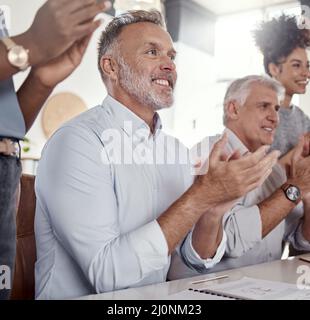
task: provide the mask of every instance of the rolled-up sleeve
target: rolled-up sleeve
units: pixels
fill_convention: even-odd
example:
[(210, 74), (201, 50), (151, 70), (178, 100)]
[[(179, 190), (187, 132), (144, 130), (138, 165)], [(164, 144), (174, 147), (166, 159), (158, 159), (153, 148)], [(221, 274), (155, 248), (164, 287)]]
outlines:
[(161, 229), (155, 220), (127, 233), (121, 233), (118, 212), (118, 201), (114, 190), (113, 169), (107, 160), (107, 156), (99, 138), (86, 129), (73, 127), (64, 127), (55, 134), (48, 144), (48, 156), (43, 155), (39, 170), (39, 176), (36, 187), (40, 205), (45, 207), (55, 236), (64, 248), (80, 268), (86, 278), (97, 293), (119, 289), (135, 285), (152, 272), (162, 270), (169, 262), (168, 249), (166, 241)]
[(223, 236), (220, 245), (219, 245), (215, 254), (213, 258), (203, 259), (200, 256), (195, 250), (192, 244), (192, 235), (193, 231), (191, 231), (184, 240), (180, 248), (181, 257), (184, 263), (189, 267), (201, 273), (205, 272), (205, 270), (212, 268), (219, 263), (225, 253), (226, 245), (227, 238), (225, 232), (223, 232)]
[(242, 198), (237, 203), (224, 217), (224, 227), (227, 236), (226, 257), (237, 258), (243, 255), (261, 241), (262, 241), (262, 225), (261, 216), (258, 204), (266, 199), (286, 181), (286, 174), (284, 169), (279, 164), (275, 164), (271, 173), (262, 186), (253, 190), (246, 195), (246, 198)]
[(224, 229), (226, 233), (227, 237), (226, 252), (226, 256), (233, 258), (236, 258), (242, 256), (246, 252), (255, 246), (258, 242), (262, 240), (262, 225), (260, 213), (258, 206), (256, 205), (249, 207), (245, 207), (239, 204), (238, 204), (225, 214), (224, 219)]
[(304, 207), (302, 202), (300, 202), (291, 212), (287, 218), (286, 217), (285, 230), (285, 240), (289, 242), (296, 250), (303, 251), (310, 251), (310, 242), (306, 239), (304, 237), (302, 233), (302, 226), (304, 211)]
[(296, 231), (296, 233), (294, 238), (295, 239), (291, 241), (295, 249), (303, 251), (310, 251), (310, 242), (306, 239), (304, 237), (302, 233), (302, 223), (300, 223)]

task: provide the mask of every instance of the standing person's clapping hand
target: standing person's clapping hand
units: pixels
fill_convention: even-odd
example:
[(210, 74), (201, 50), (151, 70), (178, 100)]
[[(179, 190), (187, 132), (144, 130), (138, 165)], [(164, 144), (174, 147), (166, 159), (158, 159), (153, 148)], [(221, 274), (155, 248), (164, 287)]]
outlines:
[[(10, 39), (26, 50), (28, 57), (28, 64), (32, 69), (29, 75), (17, 93), (18, 99), (26, 127), (26, 132), (31, 127), (45, 101), (56, 85), (65, 79), (79, 66), (86, 51), (88, 44), (93, 33), (101, 25), (101, 20), (95, 19), (98, 14), (111, 8), (111, 2), (106, 0), (49, 0), (37, 11), (32, 24), (27, 31)], [(10, 63), (6, 57), (7, 54), (0, 45), (0, 64), (1, 70), (0, 81), (7, 79), (20, 70)]]
[[(21, 34), (11, 38), (17, 45), (21, 46), (27, 50), (29, 56), (28, 60), (29, 66), (35, 66), (39, 64), (46, 63), (70, 50), (74, 44), (80, 45), (83, 40), (91, 36), (96, 29), (100, 26), (101, 20), (94, 19), (98, 14), (108, 10), (111, 6), (111, 2), (107, 0), (47, 0), (44, 4), (37, 12), (35, 16), (32, 24), (28, 30)], [(0, 81), (8, 78), (20, 70), (11, 66), (7, 63), (3, 63), (4, 60), (0, 62), (1, 70)], [(2, 52), (0, 47), (0, 59)]]
[(105, 11), (110, 5), (110, 1), (82, 0), (48, 0), (38, 11), (30, 28), (25, 34), (29, 37), (35, 57), (41, 62), (45, 62), (60, 55), (70, 48), (75, 42), (92, 34), (100, 24), (101, 20), (94, 20), (95, 16), (101, 12)]

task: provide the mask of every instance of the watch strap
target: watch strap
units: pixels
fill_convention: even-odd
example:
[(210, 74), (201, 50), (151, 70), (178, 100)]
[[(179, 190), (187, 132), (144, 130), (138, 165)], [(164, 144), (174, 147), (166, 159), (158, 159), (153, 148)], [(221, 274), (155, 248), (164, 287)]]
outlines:
[(292, 185), (286, 182), (281, 186), (281, 188), (284, 192)]
[(297, 204), (302, 200), (301, 192), (298, 198), (294, 201), (288, 197), (287, 193), (287, 189), (291, 187), (295, 187), (296, 188), (300, 191), (300, 189), (298, 187), (287, 182), (285, 182), (281, 187), (281, 188), (285, 195), (288, 200)]
[(4, 43), (4, 46), (5, 44), (7, 50), (11, 50), (14, 47), (18, 45), (13, 41), (13, 40), (8, 37), (5, 37), (0, 40)]

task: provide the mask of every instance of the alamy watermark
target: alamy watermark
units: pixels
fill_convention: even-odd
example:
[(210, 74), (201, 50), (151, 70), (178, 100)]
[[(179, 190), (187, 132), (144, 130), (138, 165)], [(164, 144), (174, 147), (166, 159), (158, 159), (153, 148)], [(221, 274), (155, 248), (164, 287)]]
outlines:
[(133, 129), (133, 124), (130, 120), (124, 122), (123, 130), (113, 128), (102, 131), (101, 137), (104, 147), (101, 153), (101, 160), (104, 165), (134, 165), (188, 165), (192, 170), (193, 175), (206, 173), (208, 168), (206, 160), (209, 154), (209, 139), (205, 139), (200, 143), (196, 145), (190, 150), (183, 145), (175, 138), (165, 134), (161, 131), (157, 134), (153, 135), (147, 127), (143, 127), (136, 130)]
[(11, 272), (10, 268), (6, 265), (0, 265), (0, 290), (8, 289), (9, 291), (11, 288)]
[(300, 265), (299, 267), (298, 265), (297, 272), (298, 274), (302, 274), (298, 277), (296, 284), (298, 289), (301, 290), (310, 290), (310, 267), (306, 265)]

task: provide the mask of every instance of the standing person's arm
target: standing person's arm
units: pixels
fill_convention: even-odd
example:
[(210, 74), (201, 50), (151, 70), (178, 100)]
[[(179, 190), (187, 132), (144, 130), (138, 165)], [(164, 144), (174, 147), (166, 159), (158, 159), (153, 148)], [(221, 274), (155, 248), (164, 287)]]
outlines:
[[(98, 2), (94, 0), (48, 0), (38, 11), (30, 28), (22, 34), (11, 38), (16, 44), (22, 46), (29, 51), (29, 65), (34, 66), (48, 61), (59, 56), (70, 48), (74, 43), (91, 34), (100, 25), (100, 21), (93, 20), (96, 15), (109, 7), (104, 0)], [(0, 40), (0, 81), (8, 78), (20, 71), (9, 63), (7, 56), (7, 50), (4, 44)]]
[(80, 63), (87, 48), (90, 39), (90, 35), (76, 43), (60, 56), (43, 65), (37, 67), (33, 67), (29, 75), (17, 93), (19, 103), (25, 122), (27, 132), (29, 130), (44, 103), (57, 84), (66, 78), (77, 68)]

